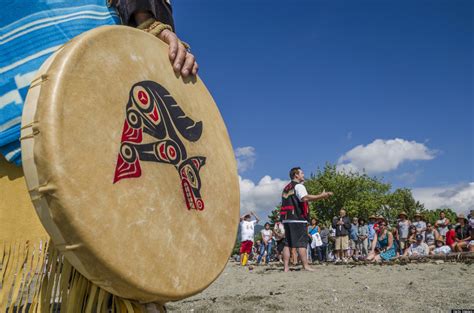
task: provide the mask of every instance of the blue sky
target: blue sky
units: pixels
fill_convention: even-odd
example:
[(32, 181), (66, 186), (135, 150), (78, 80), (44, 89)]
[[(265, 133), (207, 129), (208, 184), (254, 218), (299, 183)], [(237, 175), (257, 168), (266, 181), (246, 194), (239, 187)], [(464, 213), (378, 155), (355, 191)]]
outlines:
[(240, 153), (241, 192), (244, 210), (251, 208), (264, 213), (278, 198), (279, 190), (291, 166), (300, 165), (309, 173), (328, 162), (360, 170), (364, 168), (371, 174), (383, 177), (397, 187), (412, 187), (416, 197), (432, 208), (447, 204), (462, 212), (474, 206), (473, 55), (473, 21), (474, 1), (286, 1), (274, 0), (204, 1), (179, 0), (173, 2), (178, 35), (190, 43), (201, 67), (200, 74), (216, 100), (226, 123), (234, 146)]

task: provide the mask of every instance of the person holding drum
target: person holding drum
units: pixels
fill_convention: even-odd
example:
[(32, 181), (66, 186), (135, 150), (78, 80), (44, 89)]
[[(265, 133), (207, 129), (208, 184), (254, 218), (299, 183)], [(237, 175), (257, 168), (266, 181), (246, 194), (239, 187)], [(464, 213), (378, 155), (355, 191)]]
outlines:
[(164, 25), (169, 26), (156, 34), (157, 37), (169, 45), (169, 57), (174, 69), (176, 73), (180, 73), (185, 77), (197, 74), (199, 68), (194, 56), (190, 53), (189, 46), (180, 40), (174, 32), (175, 28), (169, 0), (146, 0), (142, 1), (136, 0), (117, 0), (117, 6), (123, 23), (126, 25), (143, 29), (155, 27), (155, 29)]
[(291, 169), (289, 175), (292, 181), (285, 186), (282, 195), (282, 203), (280, 215), (285, 229), (285, 246), (283, 251), (284, 265), (284, 271), (289, 272), (290, 248), (296, 248), (303, 264), (304, 269), (310, 271), (314, 271), (309, 265), (307, 255), (307, 245), (308, 241), (306, 225), (309, 217), (309, 212), (308, 201), (316, 201), (330, 197), (334, 193), (324, 191), (317, 195), (310, 195), (303, 184), (304, 182), (304, 173), (299, 166)]
[(2, 18), (0, 26), (3, 30), (4, 39), (0, 44), (0, 63), (4, 64), (0, 72), (1, 76), (0, 91), (0, 153), (10, 162), (21, 165), (21, 152), (19, 139), (21, 114), (26, 95), (32, 79), (42, 63), (54, 52), (71, 39), (86, 31), (106, 25), (122, 24), (138, 28), (150, 33), (169, 45), (168, 54), (175, 73), (179, 73), (184, 77), (197, 74), (199, 68), (194, 56), (190, 53), (189, 46), (180, 40), (174, 31), (175, 29), (170, 2), (163, 0), (108, 0), (109, 8), (103, 0), (77, 0), (75, 1), (57, 1), (45, 3), (42, 1), (14, 2), (3, 5)]
[[(233, 236), (222, 236), (222, 229), (236, 234), (239, 215), (239, 182), (234, 151), (219, 110), (203, 82), (197, 77), (190, 83), (184, 76), (197, 73), (197, 65), (177, 36), (171, 33), (173, 26), (156, 21), (154, 11), (140, 10), (131, 12), (135, 24), (151, 14), (138, 28), (118, 26), (119, 20), (114, 10), (106, 7), (103, 0), (15, 2), (5, 4), (0, 25), (6, 33), (0, 46), (0, 60), (4, 65), (1, 79), (9, 85), (0, 90), (0, 100), (12, 100), (18, 111), (8, 113), (6, 121), (0, 120), (0, 130), (6, 130), (9, 142), (19, 143), (6, 153), (10, 161), (18, 161), (20, 156), (19, 140), (21, 131), (21, 169), (0, 160), (0, 169), (9, 175), (0, 175), (1, 241), (16, 249), (1, 267), (5, 274), (0, 280), (4, 302), (0, 301), (0, 312), (11, 311), (33, 300), (45, 312), (57, 306), (56, 295), (61, 294), (61, 310), (75, 312), (79, 308), (89, 308), (91, 312), (102, 312), (112, 300), (115, 308), (139, 311), (148, 303), (164, 311), (164, 303), (195, 295), (212, 283), (224, 269), (235, 241)], [(196, 256), (196, 262), (189, 263), (188, 257), (175, 253), (175, 244)], [(11, 105), (0, 102), (0, 118)], [(184, 219), (193, 226), (184, 233), (181, 227)], [(103, 22), (84, 27), (86, 20)], [(39, 273), (38, 283), (27, 282)], [(18, 294), (31, 285), (31, 293)], [(23, 54), (15, 59), (13, 52)], [(27, 264), (36, 264), (36, 269)]]

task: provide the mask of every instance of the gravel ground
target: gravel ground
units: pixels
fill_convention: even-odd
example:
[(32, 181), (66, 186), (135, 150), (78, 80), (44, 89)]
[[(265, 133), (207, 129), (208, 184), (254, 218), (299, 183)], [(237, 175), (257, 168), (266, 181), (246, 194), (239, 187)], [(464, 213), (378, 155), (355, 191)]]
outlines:
[(300, 267), (295, 267), (290, 273), (285, 273), (280, 265), (259, 266), (250, 271), (248, 267), (243, 268), (231, 261), (217, 280), (208, 288), (198, 295), (176, 302), (167, 304), (167, 308), (170, 312), (247, 311), (306, 311), (329, 312), (353, 311), (360, 312), (448, 312), (452, 309), (474, 309), (474, 265), (439, 261), (435, 263), (412, 263), (404, 265), (336, 265), (330, 264), (314, 265), (315, 272), (302, 271)]

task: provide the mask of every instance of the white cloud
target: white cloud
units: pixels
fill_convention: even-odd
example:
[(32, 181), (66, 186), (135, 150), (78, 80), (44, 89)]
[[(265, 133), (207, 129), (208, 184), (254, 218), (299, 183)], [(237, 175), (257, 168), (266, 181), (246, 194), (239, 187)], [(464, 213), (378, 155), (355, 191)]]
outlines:
[(256, 158), (255, 148), (251, 146), (248, 146), (244, 147), (239, 147), (234, 150), (234, 153), (237, 161), (238, 171), (242, 173), (243, 172), (247, 171), (249, 169), (253, 168)]
[(467, 213), (467, 211), (474, 208), (474, 182), (452, 186), (436, 187), (415, 188), (412, 190), (414, 198), (424, 204), (426, 209), (435, 209), (444, 207), (448, 207), (459, 213)]
[(430, 160), (435, 157), (436, 151), (430, 149), (423, 144), (415, 141), (409, 141), (398, 138), (387, 140), (377, 139), (365, 146), (359, 145), (349, 151), (339, 158), (337, 166), (338, 170), (351, 171), (360, 171), (364, 170), (369, 174), (373, 174), (391, 171), (397, 169), (400, 164), (406, 161), (423, 160)]
[(241, 212), (255, 211), (262, 220), (266, 220), (269, 214), (281, 201), (281, 193), (287, 182), (277, 178), (273, 179), (270, 176), (266, 175), (256, 184), (251, 180), (243, 178), (239, 176), (241, 203)]

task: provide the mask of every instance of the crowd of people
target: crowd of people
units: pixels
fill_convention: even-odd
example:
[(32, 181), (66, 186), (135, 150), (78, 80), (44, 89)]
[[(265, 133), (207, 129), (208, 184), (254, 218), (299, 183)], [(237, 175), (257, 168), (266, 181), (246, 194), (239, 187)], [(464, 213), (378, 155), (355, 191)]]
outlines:
[[(466, 218), (463, 213), (457, 215), (456, 221), (451, 221), (445, 216), (445, 212), (441, 212), (438, 220), (433, 224), (424, 220), (420, 213), (416, 213), (411, 221), (405, 212), (400, 213), (395, 223), (389, 223), (383, 216), (369, 216), (368, 221), (356, 217), (350, 218), (342, 208), (337, 216), (329, 223), (319, 223), (318, 219), (312, 218), (307, 225), (307, 258), (311, 263), (332, 262), (344, 262), (365, 260), (374, 262), (394, 260), (396, 258), (406, 256), (424, 256), (448, 254), (454, 252), (474, 252), (474, 209)], [(260, 221), (254, 213), (249, 213), (241, 216), (241, 256), (240, 260), (243, 266), (250, 260), (258, 265), (277, 261), (282, 262), (282, 255), (284, 246), (285, 230), (282, 223), (278, 221), (273, 225), (266, 223), (260, 233), (259, 240), (255, 240), (254, 226)], [(295, 265), (298, 261), (298, 254), (296, 248), (292, 248), (290, 260)]]
[(419, 257), (465, 251), (474, 252), (474, 210), (471, 211), (467, 218), (462, 214), (457, 215), (456, 221), (450, 221), (441, 210), (439, 218), (434, 225), (423, 220), (423, 216), (419, 213), (414, 214), (412, 222), (406, 212), (400, 212), (396, 221), (391, 224), (384, 216), (369, 216), (367, 223), (363, 218), (349, 217), (345, 209), (341, 209), (338, 216), (334, 217), (330, 223), (319, 223), (317, 218), (310, 218), (309, 202), (319, 201), (333, 197), (333, 192), (324, 191), (318, 194), (309, 194), (304, 184), (306, 178), (303, 171), (299, 166), (289, 170), (290, 182), (283, 188), (279, 220), (273, 226), (266, 222), (261, 232), (261, 238), (254, 243), (255, 227), (260, 219), (252, 212), (243, 215), (240, 219), (241, 240), (240, 253), (240, 263), (245, 266), (250, 258), (257, 264), (268, 263), (274, 259), (284, 264), (284, 272), (289, 272), (289, 263), (298, 264), (298, 258), (306, 271), (314, 271), (309, 264), (317, 262), (345, 262), (363, 260), (371, 262), (389, 261), (399, 257)]

